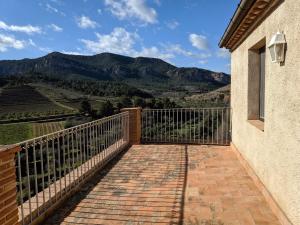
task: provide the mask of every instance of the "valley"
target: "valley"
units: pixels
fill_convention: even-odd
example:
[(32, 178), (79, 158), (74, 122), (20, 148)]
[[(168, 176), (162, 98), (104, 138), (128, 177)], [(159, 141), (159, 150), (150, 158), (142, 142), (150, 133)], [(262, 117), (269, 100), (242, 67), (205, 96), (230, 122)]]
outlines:
[[(135, 58), (108, 53), (104, 53), (93, 56), (75, 56), (55, 52), (36, 59), (10, 60), (0, 61), (0, 137), (0, 145), (9, 144), (48, 133), (64, 128), (76, 125), (119, 112), (121, 108), (137, 106), (149, 108), (211, 107), (220, 106), (228, 106), (230, 95), (228, 84), (230, 84), (230, 76), (224, 73), (218, 73), (197, 68), (178, 68), (162, 60), (158, 59), (141, 57)], [(4, 136), (18, 132), (15, 141)]]

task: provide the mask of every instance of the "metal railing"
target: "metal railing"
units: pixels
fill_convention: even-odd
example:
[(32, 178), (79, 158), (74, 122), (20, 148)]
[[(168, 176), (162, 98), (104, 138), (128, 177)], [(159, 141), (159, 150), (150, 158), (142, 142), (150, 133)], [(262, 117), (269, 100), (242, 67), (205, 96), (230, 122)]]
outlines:
[(144, 109), (142, 112), (142, 143), (178, 143), (203, 144), (226, 145), (230, 144), (231, 135), (230, 132), (230, 108), (187, 108), (165, 109)]
[(75, 189), (90, 172), (107, 162), (123, 148), (128, 145), (129, 135), (129, 115), (127, 111), (119, 114), (74, 127), (43, 136), (20, 143), (22, 150), (16, 154), (16, 166), (19, 212), (19, 216), (21, 224), (29, 224), (47, 210), (67, 193)]

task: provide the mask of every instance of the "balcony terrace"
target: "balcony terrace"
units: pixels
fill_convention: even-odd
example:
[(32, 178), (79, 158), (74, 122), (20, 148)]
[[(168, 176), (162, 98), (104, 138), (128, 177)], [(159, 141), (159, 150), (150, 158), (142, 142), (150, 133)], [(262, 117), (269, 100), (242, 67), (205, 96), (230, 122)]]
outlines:
[(226, 108), (208, 109), (183, 109), (143, 110), (135, 108), (125, 110), (120, 114), (27, 141), (0, 151), (0, 224), (154, 224), (188, 224), (219, 225), (223, 224), (242, 225), (275, 225), (280, 224), (264, 196), (258, 187), (259, 181), (255, 180), (234, 148), (230, 147), (230, 110)]

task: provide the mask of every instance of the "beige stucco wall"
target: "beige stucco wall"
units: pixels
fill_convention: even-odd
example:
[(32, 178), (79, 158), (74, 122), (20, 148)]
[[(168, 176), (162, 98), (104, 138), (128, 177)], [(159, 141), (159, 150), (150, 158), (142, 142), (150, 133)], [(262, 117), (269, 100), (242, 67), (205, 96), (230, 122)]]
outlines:
[[(231, 95), (232, 113), (232, 142), (238, 149), (251, 166), (287, 216), (294, 225), (300, 225), (300, 0), (285, 0), (264, 22), (257, 27), (254, 31), (232, 54), (231, 70), (232, 76)], [(279, 30), (285, 32), (287, 43), (287, 48), (285, 64), (281, 66), (277, 64), (272, 63), (268, 49), (266, 52), (266, 92), (265, 115), (264, 131), (262, 131), (252, 125), (247, 121), (248, 65), (248, 49), (255, 45), (259, 41), (265, 37), (267, 46), (272, 36)]]

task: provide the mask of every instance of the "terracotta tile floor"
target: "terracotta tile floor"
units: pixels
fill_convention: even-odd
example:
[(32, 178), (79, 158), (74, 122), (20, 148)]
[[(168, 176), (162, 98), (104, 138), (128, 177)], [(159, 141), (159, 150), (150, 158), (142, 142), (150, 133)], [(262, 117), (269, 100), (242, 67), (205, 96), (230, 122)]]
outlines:
[(128, 225), (141, 224), (176, 224), (199, 225), (276, 225), (280, 224), (268, 206), (265, 200), (232, 151), (229, 147), (210, 146), (150, 145), (134, 146), (116, 159), (107, 167), (100, 172), (77, 194), (73, 197), (50, 218), (44, 224), (105, 224), (109, 225), (120, 224)]

